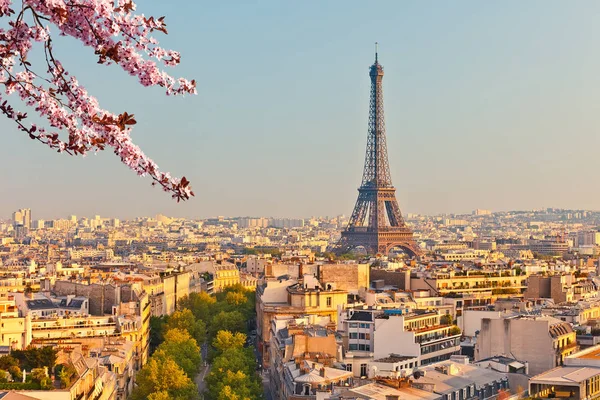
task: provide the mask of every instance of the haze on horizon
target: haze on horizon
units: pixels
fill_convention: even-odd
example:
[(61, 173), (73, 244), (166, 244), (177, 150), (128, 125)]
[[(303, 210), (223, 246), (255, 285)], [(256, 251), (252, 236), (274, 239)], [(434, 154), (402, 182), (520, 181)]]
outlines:
[(499, 210), (546, 208), (599, 209), (600, 189), (594, 180), (599, 169), (600, 61), (600, 3), (593, 1), (565, 2), (554, 0), (479, 2), (475, 0), (448, 3), (380, 1), (375, 8), (370, 2), (346, 1), (287, 3), (265, 0), (253, 5), (243, 1), (201, 3), (189, 1), (173, 3), (150, 0), (138, 3), (138, 11), (148, 15), (165, 15), (170, 35), (159, 37), (163, 46), (182, 52), (182, 64), (172, 73), (198, 80), (198, 97), (166, 98), (161, 90), (144, 88), (118, 68), (99, 66), (92, 51), (66, 41), (55, 46), (66, 65), (109, 111), (134, 113), (138, 121), (132, 139), (165, 170), (190, 179), (197, 197), (181, 205), (130, 171), (110, 151), (83, 159), (58, 154), (18, 132), (10, 122), (0, 118), (0, 165), (4, 178), (0, 187), (0, 219), (21, 207), (32, 208), (33, 219), (99, 215), (126, 218), (157, 215), (204, 217), (220, 215), (298, 217), (351, 214), (362, 172), (366, 140), (369, 93), (368, 67), (373, 61), (373, 42), (379, 41), (379, 59), (385, 69), (384, 88), (388, 148), (392, 178), (403, 213), (467, 213), (476, 208)]

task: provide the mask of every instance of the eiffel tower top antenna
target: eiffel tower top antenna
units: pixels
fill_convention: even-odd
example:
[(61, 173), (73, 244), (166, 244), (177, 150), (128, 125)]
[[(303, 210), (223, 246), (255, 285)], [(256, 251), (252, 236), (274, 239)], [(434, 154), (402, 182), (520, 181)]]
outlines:
[(375, 42), (375, 63), (378, 63), (378, 42)]

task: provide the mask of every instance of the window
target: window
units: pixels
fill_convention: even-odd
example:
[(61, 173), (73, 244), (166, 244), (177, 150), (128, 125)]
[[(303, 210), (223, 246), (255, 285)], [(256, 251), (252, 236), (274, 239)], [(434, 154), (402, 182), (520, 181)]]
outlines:
[(349, 344), (349, 350), (358, 350), (358, 345), (356, 344)]
[(358, 328), (358, 323), (349, 323), (349, 328)]
[(369, 328), (369, 324), (361, 323), (360, 324), (360, 328)]
[(331, 307), (332, 305), (332, 297), (327, 297), (326, 299), (327, 307)]
[(364, 340), (365, 338), (365, 333), (359, 333), (359, 339), (360, 339)]
[(365, 338), (366, 340), (370, 340), (370, 333), (365, 333)]
[(346, 371), (351, 372), (352, 372), (352, 364), (346, 364)]
[(366, 344), (368, 345), (365, 345), (365, 349), (366, 351), (370, 351), (370, 345)]
[(303, 395), (307, 396), (310, 395), (310, 391), (311, 387), (310, 384), (304, 384), (303, 387)]
[(352, 339), (357, 339), (358, 337), (358, 333), (354, 332), (350, 332), (349, 334), (349, 338)]
[(359, 350), (364, 351), (365, 351), (365, 345), (363, 344), (359, 344)]
[(360, 371), (361, 372), (360, 375), (363, 376), (367, 376), (367, 364), (361, 364)]

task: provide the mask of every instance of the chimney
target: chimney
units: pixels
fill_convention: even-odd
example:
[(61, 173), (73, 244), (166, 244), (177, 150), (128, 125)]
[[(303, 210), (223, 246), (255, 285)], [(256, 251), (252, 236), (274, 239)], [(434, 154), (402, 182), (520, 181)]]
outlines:
[(386, 400), (399, 400), (399, 396), (397, 395), (386, 395)]
[(322, 367), (319, 372), (319, 373), (321, 377), (325, 377), (325, 369), (326, 368)]
[(316, 368), (316, 364), (314, 363), (312, 363), (312, 369), (315, 369)]

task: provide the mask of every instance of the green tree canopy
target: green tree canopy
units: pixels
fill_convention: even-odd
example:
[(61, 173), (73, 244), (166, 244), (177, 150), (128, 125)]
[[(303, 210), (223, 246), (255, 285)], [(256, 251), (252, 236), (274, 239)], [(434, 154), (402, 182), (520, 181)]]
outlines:
[(165, 340), (163, 336), (165, 329), (166, 317), (163, 316), (159, 317), (151, 316), (150, 321), (150, 349), (151, 353), (155, 351), (158, 346)]
[(222, 352), (219, 356), (215, 358), (210, 371), (206, 378), (207, 383), (218, 381), (226, 371), (230, 371), (234, 372), (241, 371), (249, 376), (253, 376), (255, 372), (255, 358), (251, 348), (231, 348)]
[(178, 329), (171, 329), (164, 334), (165, 340), (157, 349), (153, 356), (161, 360), (168, 358), (173, 359), (184, 371), (188, 377), (193, 378), (198, 371), (202, 361), (199, 346), (186, 330)]
[(227, 293), (226, 294), (225, 301), (229, 304), (235, 306), (239, 306), (244, 305), (247, 301), (247, 299), (244, 293), (238, 292), (229, 292)]
[(246, 340), (246, 335), (242, 333), (238, 332), (233, 333), (232, 331), (222, 330), (217, 332), (216, 336), (212, 343), (213, 347), (220, 353), (224, 352), (225, 350), (232, 349), (239, 349), (243, 348)]
[(19, 366), (19, 363), (17, 359), (16, 359), (10, 355), (8, 355), (0, 357), (0, 369), (4, 370), (8, 370), (10, 367), (15, 366)]
[[(148, 399), (159, 400), (169, 399), (178, 400), (194, 400), (199, 399), (198, 389), (192, 380), (188, 377), (184, 371), (172, 358), (165, 356), (159, 358), (153, 355), (136, 376), (137, 387), (132, 394), (131, 398), (134, 400), (144, 400)], [(167, 397), (163, 397), (166, 391)]]
[(246, 332), (246, 319), (242, 313), (238, 311), (232, 311), (228, 312), (224, 311), (221, 311), (213, 317), (209, 326), (209, 333), (210, 337), (215, 337), (217, 332), (221, 330), (227, 330), (233, 332)]
[(31, 346), (24, 350), (14, 350), (11, 352), (11, 356), (18, 360), (20, 367), (29, 371), (35, 368), (39, 368), (48, 367), (49, 371), (53, 369), (56, 363), (57, 357), (57, 350), (50, 346), (47, 346), (39, 348)]
[(170, 395), (168, 391), (161, 391), (152, 393), (148, 396), (148, 400), (169, 400), (171, 399)]
[(189, 296), (185, 296), (178, 301), (178, 308), (181, 309), (187, 308), (187, 309), (191, 310), (196, 318), (205, 322), (205, 323), (209, 322), (212, 317), (212, 307), (216, 304), (216, 299), (208, 294), (204, 292), (198, 293), (190, 293)]
[(256, 399), (261, 397), (262, 388), (257, 382), (241, 371), (234, 372), (230, 371), (227, 371), (221, 375), (220, 380), (214, 385), (209, 387), (208, 396), (210, 399), (221, 400), (246, 399)]
[(187, 331), (190, 335), (200, 345), (206, 341), (206, 324), (201, 320), (196, 319), (193, 313), (190, 309), (184, 308), (175, 312), (168, 318), (163, 330), (166, 332), (173, 329), (179, 329)]

